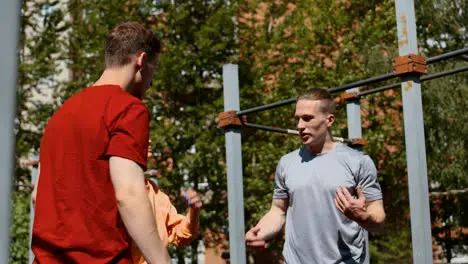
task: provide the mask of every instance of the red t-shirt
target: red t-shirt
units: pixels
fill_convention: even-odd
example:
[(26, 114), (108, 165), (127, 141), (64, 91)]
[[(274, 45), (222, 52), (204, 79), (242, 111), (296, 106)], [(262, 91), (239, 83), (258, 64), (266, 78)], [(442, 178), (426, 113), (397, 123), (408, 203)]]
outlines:
[(127, 233), (118, 213), (117, 204), (109, 170), (109, 156), (117, 156), (133, 160), (146, 170), (149, 132), (149, 111), (142, 101), (114, 85), (104, 85), (86, 88), (67, 100), (63, 105), (52, 117), (48, 123), (42, 139), (40, 153), (40, 172), (33, 230), (32, 247), (37, 263), (53, 264), (58, 263), (83, 263), (90, 264), (113, 263), (126, 264), (131, 262), (131, 258)]

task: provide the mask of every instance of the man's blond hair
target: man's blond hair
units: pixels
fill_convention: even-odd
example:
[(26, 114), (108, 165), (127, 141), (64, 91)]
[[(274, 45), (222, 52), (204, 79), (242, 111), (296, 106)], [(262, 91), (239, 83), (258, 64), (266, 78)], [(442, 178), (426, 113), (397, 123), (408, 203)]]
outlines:
[(296, 101), (303, 100), (321, 101), (321, 105), (320, 109), (322, 113), (329, 114), (334, 114), (335, 112), (335, 104), (333, 99), (329, 92), (325, 89), (317, 88), (312, 88), (298, 97)]

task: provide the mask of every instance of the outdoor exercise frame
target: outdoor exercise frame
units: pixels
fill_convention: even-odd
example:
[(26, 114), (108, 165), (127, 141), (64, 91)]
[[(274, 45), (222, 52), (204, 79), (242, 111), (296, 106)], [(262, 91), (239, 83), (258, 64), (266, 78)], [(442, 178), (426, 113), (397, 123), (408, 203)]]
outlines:
[[(395, 0), (399, 52), (399, 56), (392, 61), (392, 72), (379, 76), (328, 89), (330, 93), (345, 92), (340, 96), (346, 103), (348, 130), (348, 139), (344, 139), (345, 142), (361, 145), (367, 143), (362, 138), (360, 107), (359, 99), (365, 96), (401, 86), (403, 102), (404, 128), (408, 174), (413, 256), (413, 264), (424, 264), (433, 263), (431, 227), (424, 130), (422, 101), (421, 94), (421, 82), (461, 72), (468, 70), (468, 66), (421, 77), (427, 73), (426, 65), (458, 56), (465, 60), (468, 48), (457, 50), (427, 59), (418, 55), (416, 32), (416, 22), (413, 0)], [(230, 256), (231, 262), (237, 264), (246, 264), (244, 213), (242, 163), (241, 138), (241, 127), (248, 127), (268, 131), (290, 134), (299, 134), (296, 130), (287, 129), (249, 123), (247, 119), (247, 115), (274, 108), (295, 103), (297, 98), (289, 99), (240, 111), (239, 102), (239, 92), (238, 65), (228, 64), (223, 66), (224, 112), (219, 115), (219, 127), (225, 129), (228, 193)], [(391, 79), (399, 76), (401, 82), (366, 91), (359, 92), (359, 87)]]
[[(405, 133), (409, 184), (413, 256), (414, 264), (433, 263), (427, 175), (420, 82), (429, 80), (468, 70), (468, 66), (457, 69), (430, 75), (420, 78), (421, 72), (409, 70), (406, 74), (401, 74), (401, 83), (384, 86), (373, 90), (360, 92), (358, 88), (363, 85), (383, 81), (396, 77), (395, 73), (391, 73), (338, 87), (330, 88), (330, 92), (346, 91), (347, 97), (348, 139), (343, 140), (353, 143), (364, 143), (356, 139), (362, 138), (359, 98), (374, 93), (395, 88), (401, 85), (402, 89)], [(16, 99), (17, 71), (17, 48), (19, 29), (20, 2), (16, 0), (2, 0), (0, 6), (0, 34), (10, 37), (0, 39), (0, 47), (2, 70), (0, 74), (0, 82), (3, 86), (0, 102), (0, 144), (4, 148), (0, 155), (0, 191), (0, 213), (3, 217), (0, 221), (0, 263), (8, 263), (12, 179), (14, 172), (14, 123)], [(244, 209), (242, 179), (241, 126), (235, 124), (236, 118), (256, 112), (294, 103), (296, 98), (250, 109), (239, 111), (239, 86), (237, 65), (227, 64), (223, 68), (225, 111), (235, 111), (233, 115), (227, 117), (225, 126), (229, 216), (230, 250), (231, 263), (245, 264), (246, 260), (244, 237)], [(399, 52), (401, 56), (409, 54), (418, 54), (414, 6), (413, 0), (395, 0), (398, 35)], [(458, 56), (467, 61), (468, 48), (466, 48), (427, 59), (425, 63), (432, 63)], [(265, 130), (291, 134), (295, 134), (294, 130), (275, 128), (249, 123), (239, 120), (243, 125)], [(416, 68), (425, 67), (421, 64), (415, 63)], [(411, 63), (404, 63), (407, 67)]]

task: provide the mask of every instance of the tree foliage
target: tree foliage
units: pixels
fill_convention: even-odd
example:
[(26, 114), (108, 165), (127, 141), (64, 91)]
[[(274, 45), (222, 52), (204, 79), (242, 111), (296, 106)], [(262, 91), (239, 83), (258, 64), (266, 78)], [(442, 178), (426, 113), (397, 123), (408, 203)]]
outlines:
[[(216, 127), (217, 113), (223, 112), (222, 67), (227, 63), (239, 64), (241, 109), (292, 98), (312, 87), (328, 88), (390, 72), (391, 58), (398, 56), (394, 1), (386, 0), (358, 1), (275, 1), (271, 0), (227, 1), (180, 0), (156, 2), (147, 0), (115, 1), (74, 0), (66, 2), (51, 0), (36, 1), (24, 0), (21, 16), (22, 25), (19, 52), (18, 106), (15, 131), (17, 144), (16, 184), (29, 183), (29, 172), (21, 161), (38, 151), (42, 131), (49, 117), (67, 98), (91, 84), (99, 77), (104, 65), (104, 40), (108, 31), (118, 23), (131, 20), (146, 23), (164, 40), (164, 49), (152, 88), (144, 99), (152, 114), (150, 139), (156, 160), (148, 166), (159, 171), (161, 187), (182, 212), (185, 205), (179, 195), (181, 189), (195, 187), (205, 198), (201, 219), (202, 238), (206, 245), (227, 244), (228, 217), (224, 133)], [(387, 219), (386, 230), (383, 234), (371, 237), (371, 259), (373, 263), (411, 263), (411, 239), (401, 94), (399, 89), (365, 97), (361, 100), (363, 136), (370, 143), (363, 149), (376, 162), (383, 191)], [(467, 169), (467, 138), (464, 130), (468, 83), (466, 73), (422, 84), (430, 191), (468, 188), (464, 173)], [(272, 196), (274, 174), (278, 158), (300, 146), (295, 137), (243, 128), (243, 171), (246, 229), (252, 227), (269, 208)], [(417, 9), (419, 46), (422, 53), (431, 56), (466, 46), (468, 24), (465, 1), (444, 1), (420, 0)], [(465, 195), (432, 200), (433, 236), (444, 246), (448, 259), (467, 238), (451, 237), (452, 227), (460, 228), (467, 225)], [(27, 192), (16, 187), (14, 196), (11, 252), (10, 263), (23, 263), (27, 258), (27, 234), (29, 203)], [(249, 122), (294, 129), (292, 105), (248, 116)], [(336, 136), (347, 137), (345, 106), (341, 103), (338, 107), (337, 120), (332, 132)], [(181, 264), (187, 258), (196, 261), (196, 242), (190, 250), (176, 249), (170, 250)], [(429, 67), (430, 72), (447, 70), (467, 63), (454, 60)], [(280, 257), (280, 239), (269, 249)], [(38, 100), (37, 94), (52, 95), (49, 101)], [(364, 90), (378, 87), (381, 83), (360, 88)], [(59, 79), (60, 74), (69, 76), (68, 80)]]

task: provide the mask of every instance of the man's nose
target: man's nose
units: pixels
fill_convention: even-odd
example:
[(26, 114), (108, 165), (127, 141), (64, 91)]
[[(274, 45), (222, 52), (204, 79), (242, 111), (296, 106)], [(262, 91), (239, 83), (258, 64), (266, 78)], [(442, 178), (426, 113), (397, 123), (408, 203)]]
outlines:
[(298, 129), (302, 129), (306, 126), (304, 126), (304, 123), (300, 118), (297, 122), (297, 127)]

